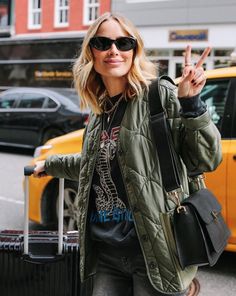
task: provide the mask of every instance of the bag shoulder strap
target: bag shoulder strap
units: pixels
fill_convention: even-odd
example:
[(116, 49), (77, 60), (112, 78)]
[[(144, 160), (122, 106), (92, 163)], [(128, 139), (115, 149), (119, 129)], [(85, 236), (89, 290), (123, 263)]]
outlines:
[(150, 117), (151, 125), (159, 158), (160, 165), (163, 185), (166, 191), (168, 192), (172, 191), (181, 187), (180, 179), (178, 170), (174, 148), (168, 124), (164, 110), (162, 104), (160, 93), (160, 79), (166, 79), (174, 84), (171, 78), (167, 76), (163, 76), (153, 81), (149, 88), (148, 96), (150, 109)]
[(175, 85), (174, 81), (168, 76), (164, 75), (160, 77), (153, 81), (149, 87), (149, 100), (150, 112), (151, 116), (159, 113), (164, 111), (163, 108), (160, 93), (160, 88), (161, 80), (166, 80), (170, 82), (171, 84)]

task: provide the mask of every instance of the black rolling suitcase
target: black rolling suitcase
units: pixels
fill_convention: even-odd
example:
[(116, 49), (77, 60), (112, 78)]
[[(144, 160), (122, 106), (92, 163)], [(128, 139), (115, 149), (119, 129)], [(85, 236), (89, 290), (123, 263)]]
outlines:
[(0, 296), (83, 296), (88, 294), (81, 287), (80, 283), (79, 268), (79, 256), (78, 233), (74, 232), (63, 233), (63, 219), (64, 179), (60, 179), (59, 184), (59, 211), (58, 232), (48, 231), (29, 231), (28, 210), (29, 201), (28, 184), (28, 177), (32, 172), (32, 167), (25, 167), (25, 174), (26, 178), (25, 185), (25, 212), (24, 231), (5, 230), (0, 232)]

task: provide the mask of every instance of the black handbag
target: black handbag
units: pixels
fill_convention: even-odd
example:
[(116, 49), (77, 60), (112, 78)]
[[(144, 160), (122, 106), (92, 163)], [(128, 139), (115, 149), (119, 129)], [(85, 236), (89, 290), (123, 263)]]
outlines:
[[(208, 265), (213, 266), (216, 262), (226, 247), (230, 232), (221, 214), (221, 205), (213, 194), (206, 188), (201, 188), (193, 193), (187, 198), (183, 198), (183, 193), (178, 170), (178, 162), (166, 116), (163, 110), (160, 98), (159, 83), (161, 77), (153, 82), (150, 86), (149, 91), (149, 98), (151, 125), (155, 140), (160, 163), (161, 172), (163, 184), (166, 191), (171, 200), (175, 201), (176, 205), (172, 217), (172, 225), (179, 262), (182, 269), (191, 265)], [(197, 182), (203, 184), (201, 174), (189, 179)], [(171, 81), (169, 77), (162, 77), (164, 78)]]

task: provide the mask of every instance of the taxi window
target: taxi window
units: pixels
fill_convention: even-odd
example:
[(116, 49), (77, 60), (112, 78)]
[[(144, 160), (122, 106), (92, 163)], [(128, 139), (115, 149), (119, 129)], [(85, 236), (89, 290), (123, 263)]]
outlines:
[(221, 130), (221, 126), (224, 114), (225, 107), (227, 96), (228, 89), (229, 85), (229, 80), (216, 80), (214, 81), (208, 80), (201, 93), (201, 100), (204, 101), (207, 106), (209, 112), (213, 121), (219, 130)]

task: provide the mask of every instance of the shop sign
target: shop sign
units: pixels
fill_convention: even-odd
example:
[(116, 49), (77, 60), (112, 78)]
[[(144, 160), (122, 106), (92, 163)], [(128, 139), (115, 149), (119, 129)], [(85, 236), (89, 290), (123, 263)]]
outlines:
[(48, 71), (44, 70), (45, 71), (35, 71), (34, 73), (35, 79), (44, 80), (51, 80), (72, 79), (73, 75), (72, 72), (68, 71), (60, 71), (56, 70), (52, 71)]
[(192, 41), (208, 41), (208, 30), (206, 29), (202, 29), (204, 30), (173, 30), (169, 31), (169, 42), (186, 42)]

